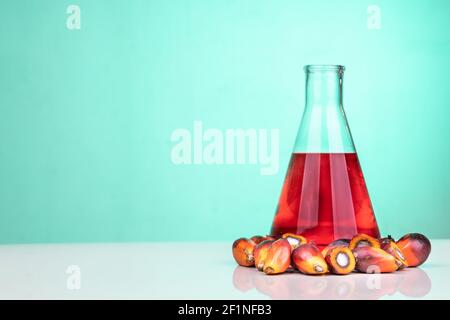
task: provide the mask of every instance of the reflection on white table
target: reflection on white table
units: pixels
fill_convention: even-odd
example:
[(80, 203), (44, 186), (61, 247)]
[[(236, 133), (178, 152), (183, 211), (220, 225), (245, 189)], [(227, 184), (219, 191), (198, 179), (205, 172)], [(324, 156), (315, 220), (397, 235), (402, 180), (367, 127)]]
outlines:
[(369, 299), (378, 299), (398, 293), (406, 297), (415, 298), (425, 297), (430, 291), (432, 287), (431, 279), (424, 270), (418, 268), (414, 268), (391, 274), (353, 274), (346, 276), (331, 275), (325, 276), (308, 276), (300, 275), (295, 272), (291, 272), (278, 276), (267, 276), (253, 269), (242, 267), (236, 267), (233, 276), (233, 282), (236, 289), (241, 291), (246, 292), (255, 288), (259, 292), (273, 299)]
[(37, 245), (0, 245), (0, 299), (228, 299), (232, 300), (241, 299), (450, 299), (450, 261), (448, 253), (450, 248), (450, 240), (433, 240), (432, 245), (432, 252), (428, 261), (419, 268), (411, 268), (390, 274), (379, 274), (371, 275), (355, 273), (347, 276), (328, 275), (324, 276), (308, 276), (295, 272), (290, 272), (275, 276), (267, 276), (253, 268), (238, 267), (231, 256), (231, 243), (148, 243), (126, 244), (59, 244)]

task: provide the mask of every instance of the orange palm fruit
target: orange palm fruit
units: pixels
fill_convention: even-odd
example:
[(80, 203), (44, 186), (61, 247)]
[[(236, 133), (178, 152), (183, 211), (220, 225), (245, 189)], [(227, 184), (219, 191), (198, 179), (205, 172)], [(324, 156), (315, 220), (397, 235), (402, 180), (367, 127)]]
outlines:
[(353, 251), (353, 254), (356, 260), (356, 269), (361, 272), (366, 273), (384, 273), (393, 272), (397, 270), (398, 266), (394, 257), (383, 250), (379, 248), (367, 246), (356, 247)]
[(348, 239), (338, 239), (333, 241), (324, 248), (322, 250), (322, 254), (324, 258), (325, 258), (329, 250), (330, 250), (336, 247), (348, 247), (350, 240)]
[(257, 244), (254, 250), (254, 254), (255, 266), (259, 271), (263, 271), (264, 263), (267, 256), (268, 251), (271, 245), (274, 241), (275, 240), (265, 240), (258, 244)]
[(271, 243), (268, 249), (267, 254), (264, 260), (263, 272), (270, 275), (282, 273), (286, 271), (290, 264), (291, 258), (290, 259), (291, 253), (291, 246), (287, 240), (281, 238)]
[(254, 266), (254, 254), (253, 256), (255, 246), (256, 246), (255, 242), (249, 239), (245, 238), (240, 238), (235, 240), (232, 246), (232, 253), (235, 260), (238, 264), (242, 266), (249, 267)]
[(307, 243), (307, 239), (304, 237), (303, 236), (291, 233), (286, 233), (282, 235), (282, 238), (288, 240), (291, 245), (292, 249), (293, 250), (299, 246), (300, 245), (305, 244)]
[(301, 272), (305, 274), (313, 275), (317, 275), (324, 274), (328, 272), (328, 268), (327, 264), (320, 251), (315, 244), (311, 243), (299, 245), (292, 253), (292, 263), (293, 267), (297, 269)]
[(356, 235), (351, 239), (349, 244), (348, 247), (352, 250), (358, 247), (368, 246), (377, 248), (381, 248), (378, 240), (372, 237), (365, 234), (359, 234), (357, 235)]
[(404, 235), (401, 239), (399, 239), (396, 243), (402, 252), (409, 267), (415, 267), (420, 265), (426, 261), (431, 251), (431, 243), (429, 239), (425, 236), (421, 234), (417, 233), (412, 233)]
[(256, 243), (257, 244), (258, 244), (266, 240), (273, 240), (275, 239), (270, 236), (264, 236), (256, 235), (252, 237), (249, 239)]
[(355, 269), (356, 263), (355, 257), (352, 252), (348, 247), (340, 246), (336, 246), (328, 251), (327, 255), (326, 255), (325, 259), (331, 271), (336, 274), (343, 275), (351, 273)]
[(398, 264), (399, 269), (403, 269), (409, 266), (404, 255), (402, 251), (398, 246), (395, 241), (391, 236), (386, 237), (388, 238), (384, 238), (380, 239), (380, 245), (381, 249), (382, 249), (393, 256), (396, 260), (397, 266)]

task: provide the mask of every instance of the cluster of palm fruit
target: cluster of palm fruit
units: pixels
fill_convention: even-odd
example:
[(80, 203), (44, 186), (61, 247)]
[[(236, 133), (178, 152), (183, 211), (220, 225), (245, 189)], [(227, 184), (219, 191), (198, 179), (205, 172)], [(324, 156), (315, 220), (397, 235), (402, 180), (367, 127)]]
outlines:
[(377, 239), (365, 234), (359, 234), (350, 239), (341, 239), (333, 241), (321, 250), (314, 242), (310, 242), (303, 236), (290, 233), (286, 233), (279, 239), (269, 236), (257, 236), (237, 239), (232, 246), (233, 257), (239, 265), (247, 267), (255, 267), (266, 274), (280, 274), (292, 267), (305, 274), (312, 275), (319, 275), (329, 273), (344, 275), (356, 271), (364, 273), (381, 273), (392, 272), (406, 268), (419, 266), (427, 259), (431, 251), (431, 243), (424, 235), (417, 233), (409, 233), (396, 241), (390, 236), (385, 238)]

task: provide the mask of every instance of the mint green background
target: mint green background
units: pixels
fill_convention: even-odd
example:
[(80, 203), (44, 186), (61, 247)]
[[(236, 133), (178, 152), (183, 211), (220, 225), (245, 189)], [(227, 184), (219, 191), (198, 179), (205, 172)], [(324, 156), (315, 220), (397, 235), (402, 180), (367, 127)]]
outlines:
[[(304, 64), (323, 63), (345, 65), (344, 104), (382, 233), (396, 236), (416, 230), (434, 238), (450, 236), (450, 182), (449, 147), (450, 1), (221, 1), (217, 0), (163, 1), (2, 1), (0, 18), (0, 242), (78, 242), (103, 241), (230, 240), (239, 236), (265, 233), (269, 230), (304, 103)], [(258, 166), (175, 166), (170, 162), (171, 132), (177, 128), (192, 128), (193, 120), (201, 120), (208, 128), (280, 128), (280, 172), (274, 176), (260, 176)], [(66, 28), (66, 7), (73, 2), (81, 7), (81, 31), (71, 31)], [(366, 29), (367, 6), (374, 3), (381, 7), (382, 30)]]

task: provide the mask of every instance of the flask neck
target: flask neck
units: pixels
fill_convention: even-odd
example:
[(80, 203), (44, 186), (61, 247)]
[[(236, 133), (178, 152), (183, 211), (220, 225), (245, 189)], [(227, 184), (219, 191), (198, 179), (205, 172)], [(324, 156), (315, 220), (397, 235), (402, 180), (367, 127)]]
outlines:
[(307, 108), (312, 107), (342, 107), (342, 87), (343, 73), (339, 68), (338, 70), (312, 71), (306, 71), (306, 92), (305, 99), (306, 97), (305, 105)]
[(306, 76), (306, 104), (294, 147), (294, 152), (303, 153), (354, 153), (355, 149), (342, 104), (342, 78), (344, 66), (313, 65), (305, 66)]

